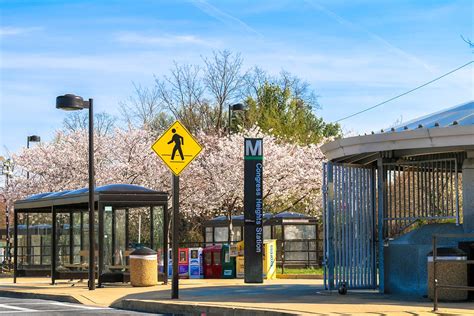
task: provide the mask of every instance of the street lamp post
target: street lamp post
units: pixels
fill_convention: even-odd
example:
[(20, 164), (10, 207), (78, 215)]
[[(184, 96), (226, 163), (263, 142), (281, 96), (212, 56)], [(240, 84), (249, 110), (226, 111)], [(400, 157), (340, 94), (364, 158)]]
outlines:
[[(241, 112), (246, 110), (245, 106), (241, 103), (235, 103), (237, 104), (229, 105), (228, 114), (228, 120), (229, 118), (228, 125), (228, 137), (230, 138), (231, 134), (232, 116), (233, 112)], [(233, 210), (229, 209), (229, 217), (228, 236), (228, 240), (229, 246), (233, 241), (233, 234), (232, 215), (232, 211)]]
[[(30, 142), (40, 142), (41, 140), (40, 136), (34, 135), (30, 135), (32, 136), (27, 136), (27, 149), (31, 148), (30, 147)], [(27, 171), (27, 179), (29, 179), (29, 171)]]
[[(8, 263), (9, 267), (11, 263), (10, 246), (11, 241), (10, 234), (10, 216), (9, 207), (6, 202), (6, 197), (4, 197), (5, 203), (5, 208), (6, 230), (6, 244), (5, 255), (4, 257)], [(1, 173), (1, 174), (5, 176), (5, 188), (7, 188), (9, 184), (9, 177), (12, 176), (13, 172), (13, 162), (11, 158), (6, 159), (6, 161), (2, 156), (1, 158), (2, 166)]]
[(61, 96), (56, 97), (56, 108), (68, 111), (80, 110), (85, 109), (89, 109), (89, 159), (88, 167), (89, 177), (89, 274), (89, 290), (95, 290), (95, 235), (94, 228), (95, 224), (94, 201), (94, 187), (95, 179), (94, 174), (93, 131), (93, 99), (89, 99), (88, 101), (84, 101), (82, 97), (71, 94), (68, 94)]

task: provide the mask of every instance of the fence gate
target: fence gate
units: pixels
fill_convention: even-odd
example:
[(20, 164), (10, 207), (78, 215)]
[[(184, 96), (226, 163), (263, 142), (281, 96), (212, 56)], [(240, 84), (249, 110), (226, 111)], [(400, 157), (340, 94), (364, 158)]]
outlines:
[(345, 282), (348, 289), (377, 288), (376, 252), (375, 183), (375, 172), (372, 168), (354, 165), (338, 164), (329, 162), (324, 164), (323, 175), (324, 232), (325, 236), (324, 245), (324, 277), (325, 289), (336, 289), (341, 282)]

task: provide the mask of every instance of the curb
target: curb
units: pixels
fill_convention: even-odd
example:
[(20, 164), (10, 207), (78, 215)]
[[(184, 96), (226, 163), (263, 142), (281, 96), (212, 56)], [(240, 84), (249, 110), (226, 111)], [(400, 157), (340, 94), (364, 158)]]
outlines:
[(310, 275), (298, 274), (277, 274), (277, 279), (324, 279), (323, 275), (314, 275), (308, 274)]
[(84, 304), (72, 296), (66, 295), (45, 294), (35, 293), (21, 292), (4, 290), (0, 290), (0, 297), (20, 298), (31, 299), (54, 300), (54, 301), (65, 302), (69, 303)]
[(140, 312), (172, 314), (183, 314), (200, 315), (204, 313), (208, 315), (239, 316), (281, 316), (300, 315), (297, 313), (285, 312), (239, 307), (230, 307), (207, 305), (188, 304), (170, 303), (151, 301), (125, 299), (112, 304), (110, 307), (120, 309)]

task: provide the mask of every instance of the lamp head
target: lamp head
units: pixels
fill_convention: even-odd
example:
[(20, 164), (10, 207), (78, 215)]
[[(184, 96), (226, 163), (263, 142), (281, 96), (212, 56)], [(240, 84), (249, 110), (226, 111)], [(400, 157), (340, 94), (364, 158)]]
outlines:
[(56, 108), (68, 111), (81, 110), (85, 108), (88, 108), (89, 105), (87, 101), (85, 102), (82, 97), (71, 94), (66, 94), (62, 96), (58, 96), (56, 99)]
[(245, 105), (241, 103), (236, 103), (238, 104), (233, 104), (231, 107), (232, 111), (245, 111), (246, 109)]
[(27, 138), (29, 142), (40, 142), (41, 140), (40, 136), (36, 135), (30, 135), (32, 136), (28, 136), (28, 138)]

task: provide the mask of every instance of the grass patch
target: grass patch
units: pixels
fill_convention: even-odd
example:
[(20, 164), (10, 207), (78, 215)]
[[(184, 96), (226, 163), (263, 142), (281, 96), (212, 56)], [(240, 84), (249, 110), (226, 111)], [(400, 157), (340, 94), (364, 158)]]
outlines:
[(279, 267), (277, 269), (277, 273), (280, 274), (290, 274), (307, 275), (311, 274), (312, 275), (322, 275), (323, 273), (323, 269), (322, 267), (318, 268), (297, 268), (285, 267), (284, 272), (285, 273), (282, 273), (282, 269), (283, 268)]

